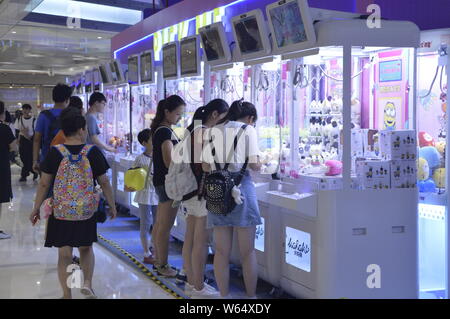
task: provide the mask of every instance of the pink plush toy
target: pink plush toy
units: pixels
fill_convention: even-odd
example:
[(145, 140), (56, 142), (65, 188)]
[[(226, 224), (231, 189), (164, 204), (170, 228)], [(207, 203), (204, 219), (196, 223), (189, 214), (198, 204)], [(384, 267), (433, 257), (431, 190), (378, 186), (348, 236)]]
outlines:
[(342, 162), (337, 160), (327, 160), (325, 163), (325, 164), (328, 168), (328, 172), (324, 175), (329, 176), (333, 176), (340, 175), (342, 172)]

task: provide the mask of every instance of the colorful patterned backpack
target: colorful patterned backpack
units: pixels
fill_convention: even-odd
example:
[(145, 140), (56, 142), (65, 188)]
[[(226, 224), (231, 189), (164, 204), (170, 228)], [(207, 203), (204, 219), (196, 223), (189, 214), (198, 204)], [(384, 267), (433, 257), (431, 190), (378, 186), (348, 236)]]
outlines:
[(88, 157), (87, 157), (93, 146), (94, 145), (85, 145), (78, 155), (72, 155), (64, 145), (57, 145), (56, 147), (63, 157), (58, 169), (54, 182), (53, 193), (53, 214), (56, 219), (71, 221), (79, 221), (86, 220), (92, 217), (98, 208), (98, 197), (96, 196), (92, 170)]

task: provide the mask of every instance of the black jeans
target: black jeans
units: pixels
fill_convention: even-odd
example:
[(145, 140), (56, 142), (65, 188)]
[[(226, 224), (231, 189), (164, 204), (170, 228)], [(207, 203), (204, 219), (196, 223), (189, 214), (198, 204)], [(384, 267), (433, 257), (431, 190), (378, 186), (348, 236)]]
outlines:
[(21, 160), (23, 164), (21, 175), (22, 178), (26, 178), (30, 173), (36, 174), (32, 171), (33, 157), (33, 144), (32, 140), (30, 140), (21, 135), (19, 139), (19, 152)]

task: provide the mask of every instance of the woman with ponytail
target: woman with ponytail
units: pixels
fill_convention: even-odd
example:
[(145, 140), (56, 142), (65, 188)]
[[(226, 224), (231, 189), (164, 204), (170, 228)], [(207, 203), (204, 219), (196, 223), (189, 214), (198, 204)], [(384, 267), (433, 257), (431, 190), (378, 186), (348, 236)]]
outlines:
[[(254, 246), (256, 226), (262, 224), (254, 185), (248, 170), (246, 170), (239, 186), (241, 202), (227, 215), (219, 215), (209, 212), (207, 223), (209, 228), (213, 228), (215, 242), (214, 271), (216, 280), (222, 297), (227, 297), (229, 293), (229, 259), (231, 252), (234, 231), (236, 230), (247, 296), (251, 299), (255, 297), (257, 281), (257, 266)], [(211, 149), (217, 150), (215, 158), (205, 150), (203, 167), (205, 171), (210, 171), (212, 167), (219, 166), (223, 167), (225, 163), (229, 164), (228, 171), (239, 173), (247, 159), (249, 168), (255, 171), (259, 171), (261, 167), (259, 160), (258, 140), (254, 126), (257, 120), (257, 111), (253, 104), (239, 100), (232, 104), (227, 115), (221, 123), (212, 129), (211, 135), (213, 136)], [(236, 148), (233, 153), (234, 141), (240, 130), (244, 130), (238, 139)], [(232, 158), (229, 154), (233, 154)]]
[(165, 188), (165, 177), (168, 173), (168, 169), (170, 165), (173, 146), (178, 143), (178, 139), (171, 126), (177, 124), (181, 118), (186, 104), (182, 98), (176, 95), (172, 95), (158, 103), (156, 115), (151, 124), (151, 130), (153, 146), (153, 164), (154, 169), (153, 182), (159, 201), (157, 211), (157, 220), (153, 231), (156, 260), (154, 265), (159, 275), (167, 277), (176, 277), (177, 271), (168, 265), (168, 251), (170, 232), (175, 220), (178, 209), (172, 207), (173, 201), (167, 195)]
[(187, 214), (187, 224), (185, 238), (183, 246), (183, 252), (184, 270), (187, 276), (187, 281), (185, 285), (185, 294), (195, 299), (215, 298), (219, 297), (218, 292), (208, 284), (203, 282), (207, 253), (209, 232), (206, 227), (208, 213), (206, 207), (206, 202), (201, 195), (202, 192), (201, 187), (204, 174), (201, 161), (201, 155), (203, 148), (204, 135), (206, 130), (214, 126), (225, 117), (229, 109), (228, 104), (223, 100), (219, 99), (215, 99), (205, 106), (198, 109), (195, 113), (191, 124), (187, 129), (190, 133), (191, 168), (197, 180), (198, 190), (192, 194), (187, 195), (183, 200), (183, 205)]

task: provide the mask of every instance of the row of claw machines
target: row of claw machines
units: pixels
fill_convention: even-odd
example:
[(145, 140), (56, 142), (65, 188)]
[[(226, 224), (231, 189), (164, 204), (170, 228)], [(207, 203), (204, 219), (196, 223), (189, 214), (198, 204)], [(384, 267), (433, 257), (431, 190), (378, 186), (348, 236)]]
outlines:
[[(135, 135), (142, 123), (147, 128), (165, 83), (165, 95), (179, 94), (187, 103), (186, 113), (176, 130), (181, 137), (196, 108), (215, 98), (222, 98), (229, 103), (242, 98), (256, 105), (258, 112), (257, 128), (263, 168), (260, 173), (253, 173), (263, 224), (257, 227), (255, 244), (260, 278), (296, 297), (309, 298), (448, 298), (448, 233), (446, 174), (448, 121), (446, 116), (449, 30), (422, 33), (413, 23), (401, 21), (382, 21), (382, 28), (368, 28), (365, 20), (354, 14), (310, 8), (304, 0), (287, 0), (270, 4), (266, 7), (246, 12), (199, 29), (198, 34), (166, 44), (162, 50), (162, 63), (156, 72), (157, 84), (142, 84), (143, 65), (141, 56), (128, 56), (128, 83), (134, 74), (140, 75), (139, 83), (131, 86), (131, 106), (130, 153), (138, 153)], [(123, 158), (116, 167), (118, 200), (123, 189), (123, 178), (117, 167), (128, 168), (132, 159)], [(171, 235), (184, 240), (184, 218), (181, 209)], [(234, 244), (232, 260), (239, 264), (239, 255)], [(112, 100), (120, 93), (119, 86), (114, 86)], [(126, 202), (133, 207), (132, 195)]]

